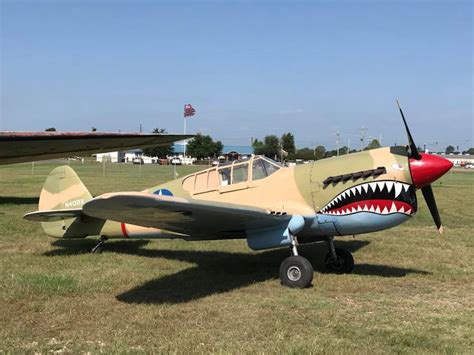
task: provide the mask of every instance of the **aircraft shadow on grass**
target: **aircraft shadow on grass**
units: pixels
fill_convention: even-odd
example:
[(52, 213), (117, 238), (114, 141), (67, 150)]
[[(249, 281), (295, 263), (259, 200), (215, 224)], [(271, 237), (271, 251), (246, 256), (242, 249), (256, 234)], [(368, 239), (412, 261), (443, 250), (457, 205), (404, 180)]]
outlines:
[[(256, 283), (278, 278), (278, 272), (281, 261), (290, 254), (287, 249), (272, 250), (256, 254), (215, 251), (177, 250), (159, 250), (142, 248), (150, 242), (143, 240), (137, 241), (119, 241), (107, 243), (104, 251), (155, 258), (164, 258), (192, 263), (196, 265), (176, 273), (148, 281), (115, 297), (120, 301), (130, 303), (170, 304), (184, 303), (218, 293), (223, 293)], [(420, 270), (381, 265), (363, 264), (356, 264), (353, 274), (386, 277), (403, 277), (410, 273), (423, 274), (430, 273)], [(61, 248), (44, 253), (48, 256), (71, 255), (89, 252), (91, 245), (91, 240), (74, 241), (70, 240), (56, 240), (53, 245)], [(327, 250), (325, 244), (300, 245), (301, 254), (311, 260), (316, 272), (325, 272), (323, 263)], [(335, 244), (353, 252), (368, 245), (369, 241), (339, 241)]]
[(30, 204), (38, 205), (39, 201), (39, 197), (28, 197), (8, 196), (0, 196), (0, 205), (6, 204), (25, 205), (32, 205)]

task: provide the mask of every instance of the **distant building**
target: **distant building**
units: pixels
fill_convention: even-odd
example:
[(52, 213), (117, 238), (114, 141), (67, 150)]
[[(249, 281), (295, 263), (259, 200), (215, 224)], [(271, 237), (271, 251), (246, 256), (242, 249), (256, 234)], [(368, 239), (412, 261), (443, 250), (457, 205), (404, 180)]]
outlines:
[[(134, 158), (141, 158), (144, 164), (157, 163), (158, 159), (155, 157), (149, 157), (143, 154), (141, 149), (128, 150), (130, 151), (120, 152), (117, 151), (113, 152), (101, 153), (95, 154), (96, 161), (100, 162), (123, 163), (132, 163)], [(250, 157), (253, 153), (253, 148), (249, 146), (223, 146), (223, 155), (217, 158), (224, 160), (236, 160)], [(188, 157), (186, 158), (183, 157), (184, 148), (182, 144), (175, 143), (173, 147), (174, 155), (168, 157), (169, 160), (174, 157), (178, 157), (183, 165), (191, 164), (197, 159)]]
[[(253, 154), (253, 147), (249, 146), (224, 145), (223, 148), (222, 155), (220, 159), (230, 160), (234, 160), (249, 157)], [(184, 147), (182, 143), (179, 142), (174, 144), (174, 152), (177, 154), (183, 154), (184, 150)]]
[(223, 151), (223, 155), (225, 159), (226, 160), (230, 161), (248, 158), (253, 154), (253, 148), (249, 146), (224, 146)]
[(452, 154), (436, 154), (450, 161), (456, 166), (463, 166), (467, 165), (474, 164), (474, 155), (464, 154), (456, 154), (458, 155)]
[(123, 163), (132, 162), (134, 158), (142, 158), (143, 163), (155, 163), (157, 159), (154, 157), (150, 157), (143, 155), (141, 149), (135, 149), (127, 151), (124, 152), (120, 151), (95, 154), (96, 158), (96, 161), (100, 162)]

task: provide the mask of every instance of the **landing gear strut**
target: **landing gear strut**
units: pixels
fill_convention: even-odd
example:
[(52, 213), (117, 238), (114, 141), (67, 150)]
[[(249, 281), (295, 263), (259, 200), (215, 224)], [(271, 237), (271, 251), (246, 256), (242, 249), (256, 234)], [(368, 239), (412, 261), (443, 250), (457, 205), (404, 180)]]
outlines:
[(108, 240), (109, 239), (105, 236), (101, 236), (97, 244), (91, 249), (91, 253), (101, 253), (102, 251), (102, 247), (106, 240)]
[(329, 251), (325, 259), (325, 264), (327, 271), (338, 274), (351, 273), (354, 267), (354, 260), (352, 254), (348, 250), (334, 247), (333, 239), (331, 236), (328, 240)]
[(291, 248), (292, 256), (284, 259), (280, 266), (279, 273), (282, 284), (288, 287), (293, 288), (304, 288), (308, 287), (311, 283), (313, 279), (313, 268), (311, 264), (307, 259), (303, 257), (298, 255), (297, 247), (297, 243), (296, 236), (290, 234), (292, 244)]

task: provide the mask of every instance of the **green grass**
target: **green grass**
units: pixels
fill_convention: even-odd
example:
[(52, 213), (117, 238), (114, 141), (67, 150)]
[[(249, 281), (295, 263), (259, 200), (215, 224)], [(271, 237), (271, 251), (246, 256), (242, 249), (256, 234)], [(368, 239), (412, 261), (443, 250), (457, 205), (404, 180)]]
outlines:
[[(244, 240), (207, 242), (120, 240), (107, 242), (104, 254), (92, 255), (87, 252), (95, 240), (59, 240), (45, 236), (39, 224), (23, 221), (22, 215), (37, 208), (37, 198), (47, 174), (57, 163), (36, 163), (33, 175), (31, 164), (0, 166), (0, 350), (7, 352), (113, 352), (242, 353), (473, 353), (474, 279), (473, 223), (474, 173), (460, 170), (449, 173), (433, 186), (445, 228), (445, 234), (438, 236), (423, 199), (419, 195), (419, 212), (411, 221), (399, 227), (378, 233), (338, 239), (337, 244), (352, 251), (357, 263), (352, 275), (325, 274), (322, 262), (326, 253), (325, 244), (302, 245), (300, 252), (311, 260), (315, 269), (313, 287), (305, 290), (292, 290), (281, 286), (278, 277), (278, 265), (288, 254), (287, 250), (275, 250), (257, 253), (250, 251)], [(107, 165), (104, 177), (102, 164), (72, 164), (93, 195), (109, 191), (140, 190), (172, 178), (173, 167), (160, 166)], [(178, 166), (180, 176), (200, 168)]]

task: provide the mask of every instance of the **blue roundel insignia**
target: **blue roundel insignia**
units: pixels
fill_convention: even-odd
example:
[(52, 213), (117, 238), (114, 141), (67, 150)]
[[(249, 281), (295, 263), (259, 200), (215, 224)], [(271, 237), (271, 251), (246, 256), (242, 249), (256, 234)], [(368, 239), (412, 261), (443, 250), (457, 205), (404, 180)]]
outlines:
[(158, 195), (162, 196), (160, 195), (169, 196), (173, 196), (172, 192), (170, 190), (166, 189), (159, 189), (154, 192), (154, 194)]

